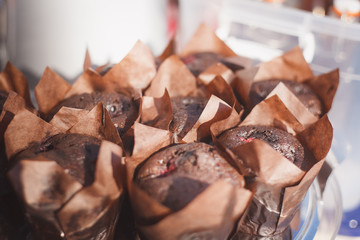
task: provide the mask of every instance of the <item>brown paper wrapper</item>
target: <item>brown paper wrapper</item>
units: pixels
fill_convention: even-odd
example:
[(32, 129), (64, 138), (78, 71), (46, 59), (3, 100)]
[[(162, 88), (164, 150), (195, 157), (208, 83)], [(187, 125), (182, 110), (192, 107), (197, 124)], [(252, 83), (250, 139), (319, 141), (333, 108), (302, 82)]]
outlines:
[(78, 111), (73, 109), (64, 114), (64, 110), (60, 110), (52, 123), (55, 125), (46, 122), (29, 111), (25, 109), (22, 109), (17, 112), (8, 126), (5, 132), (4, 137), (6, 145), (6, 152), (8, 159), (9, 159), (17, 153), (26, 148), (33, 142), (39, 142), (46, 137), (63, 132), (83, 134), (95, 137), (104, 140), (111, 141), (122, 146), (122, 142), (115, 127), (112, 122), (105, 108), (104, 108), (100, 102), (97, 106), (87, 113), (82, 112), (83, 116), (77, 118), (73, 115), (78, 115)]
[(169, 94), (166, 88), (164, 94), (161, 98), (156, 98), (148, 96), (144, 96), (142, 99), (141, 110), (141, 122), (147, 125), (155, 127), (161, 129), (168, 130), (170, 124), (172, 120), (172, 113), (171, 102)]
[(28, 147), (30, 143), (35, 142), (39, 142), (43, 139), (48, 136), (53, 135), (60, 133), (60, 130), (48, 123), (38, 117), (29, 111), (25, 109), (18, 112), (14, 117), (8, 126), (5, 132), (4, 136), (6, 148), (6, 154), (9, 159), (17, 153), (24, 149)]
[(138, 41), (128, 54), (119, 63), (114, 65), (103, 77), (97, 72), (89, 67), (90, 58), (88, 53), (85, 59), (84, 68), (85, 70), (71, 87), (64, 79), (63, 79), (48, 67), (46, 68), (40, 81), (35, 88), (35, 94), (42, 117), (46, 118), (51, 110), (63, 100), (72, 96), (97, 91), (116, 92), (120, 92), (132, 97), (133, 97), (135, 101), (141, 96), (140, 90), (148, 87), (156, 72), (155, 61), (151, 51), (146, 45), (139, 41)]
[[(24, 207), (36, 239), (87, 239), (103, 239), (104, 235), (108, 240), (113, 237), (123, 190), (123, 180), (121, 175), (124, 171), (122, 161), (123, 151), (121, 147), (121, 140), (115, 127), (112, 123), (106, 110), (100, 103), (90, 111), (65, 108), (60, 110), (51, 123), (46, 122), (27, 110), (23, 108), (16, 112), (5, 133), (6, 151), (9, 159), (17, 153), (28, 147), (30, 143), (42, 141), (46, 137), (63, 132), (83, 134), (103, 139), (96, 162), (94, 182), (85, 188), (53, 160), (40, 157), (33, 159), (26, 159), (10, 163), (14, 166), (9, 170), (8, 177)], [(78, 118), (73, 117), (79, 114)], [(113, 143), (104, 140), (113, 141)]]
[(236, 72), (237, 77), (233, 85), (235, 91), (249, 110), (253, 107), (253, 103), (250, 102), (249, 95), (251, 86), (253, 82), (273, 79), (286, 80), (290, 80), (304, 83), (311, 87), (314, 92), (319, 98), (322, 103), (324, 109), (324, 113), (326, 113), (330, 110), (339, 82), (339, 74), (338, 69), (315, 77), (312, 72), (309, 65), (307, 63), (304, 58), (301, 50), (298, 46), (283, 55), (267, 62), (261, 63), (259, 66), (242, 70)]
[(204, 85), (204, 86), (208, 93), (206, 94), (210, 95), (210, 94), (214, 95), (223, 100), (229, 105), (233, 107), (234, 107), (237, 112), (242, 112), (243, 108), (239, 103), (231, 87), (230, 86), (222, 76), (217, 75), (212, 81), (207, 84)]
[[(26, 104), (24, 98), (17, 94), (16, 92), (10, 91), (6, 100), (3, 106), (3, 111), (1, 112), (0, 119), (0, 143), (3, 142), (3, 137), (4, 133), (15, 114), (22, 110), (26, 109), (36, 114), (36, 110), (34, 109), (28, 109)], [(5, 152), (5, 147), (3, 149)]]
[(90, 186), (84, 187), (69, 175), (54, 161), (42, 158), (36, 159), (22, 160), (9, 171), (9, 178), (16, 192), (24, 204), (30, 222), (33, 226), (36, 239), (84, 239), (111, 239), (113, 235), (116, 222), (119, 205), (120, 197), (123, 191), (120, 176), (115, 175), (121, 171), (121, 163), (122, 151), (120, 147), (104, 140), (101, 145), (96, 164), (95, 180)]
[(227, 182), (219, 181), (210, 186), (183, 209), (167, 216), (157, 223), (153, 225), (140, 226), (142, 233), (149, 239), (187, 239), (191, 238), (210, 239), (227, 239), (232, 230), (234, 223), (241, 215), (247, 207), (248, 201), (251, 197), (251, 192), (243, 188), (237, 189)]
[(76, 133), (93, 136), (100, 139), (105, 139), (109, 141), (113, 142), (119, 145), (123, 145), (117, 130), (105, 108), (102, 105), (102, 103), (100, 103), (92, 109), (87, 115), (82, 118), (80, 118), (78, 122), (70, 128), (67, 132), (72, 133)]
[(277, 95), (271, 97), (258, 104), (242, 122), (241, 125), (260, 125), (271, 126), (279, 128), (288, 132), (294, 135), (298, 132), (304, 130), (304, 126), (300, 123), (296, 117), (291, 114), (286, 106), (280, 99)]
[(288, 89), (284, 84), (280, 82), (275, 88), (267, 97), (268, 98), (272, 97), (272, 96), (276, 95), (297, 120), (305, 127), (317, 121), (319, 119), (318, 118), (314, 116), (311, 112), (309, 112), (305, 105)]
[(130, 51), (124, 58), (104, 75), (104, 81), (116, 82), (120, 87), (125, 88), (132, 88), (145, 89), (150, 83), (156, 72), (155, 60), (153, 55), (151, 51), (145, 44), (140, 41), (138, 41), (135, 45)]
[(88, 110), (78, 109), (74, 108), (62, 107), (54, 116), (50, 122), (49, 123), (54, 126), (55, 126), (60, 130), (64, 132), (65, 132), (73, 126), (80, 121), (80, 119), (86, 116), (89, 112)]
[[(36, 114), (36, 111), (31, 102), (28, 83), (24, 75), (14, 66), (9, 62), (8, 62), (4, 70), (0, 74), (0, 89), (8, 93), (7, 97), (0, 115), (0, 185), (3, 181), (1, 180), (5, 178), (5, 173), (8, 167), (8, 161), (6, 155), (4, 136), (5, 131), (17, 112), (26, 109)], [(4, 186), (7, 185), (4, 181)]]
[(321, 100), (325, 109), (324, 108), (325, 113), (329, 112), (331, 108), (334, 99), (339, 83), (340, 76), (339, 75), (339, 69), (335, 69), (335, 70), (329, 72), (318, 76), (305, 82), (306, 83), (315, 91), (317, 95)]
[(24, 74), (18, 70), (15, 66), (8, 62), (5, 67), (5, 68), (0, 74), (0, 90), (3, 90), (7, 92), (13, 91), (20, 95), (20, 96), (24, 98), (27, 107), (32, 110), (34, 107), (31, 101), (29, 88), (27, 80)]
[(195, 53), (204, 52), (213, 52), (225, 56), (238, 56), (219, 38), (218, 38), (211, 28), (204, 24), (200, 24), (200, 25), (186, 45), (178, 55), (182, 57)]
[[(18, 168), (23, 169), (22, 165), (17, 165), (10, 157), (26, 148), (31, 142), (39, 142), (44, 138), (61, 132), (65, 132), (65, 130), (61, 130), (37, 117), (37, 116), (23, 108), (23, 104), (16, 108), (14, 107), (17, 105), (11, 105), (13, 109), (12, 110), (15, 114), (5, 133), (6, 146), (8, 157), (11, 161), (8, 165), (13, 166), (12, 170)], [(52, 212), (50, 218), (46, 213), (44, 217), (37, 216), (36, 210), (33, 216), (31, 207), (29, 211), (27, 208), (27, 214), (30, 214), (28, 221), (38, 223), (42, 228), (38, 229), (37, 225), (33, 227), (33, 232), (39, 232), (42, 234), (36, 239), (44, 239), (40, 236), (46, 236), (45, 239), (60, 239), (60, 229), (59, 225), (52, 222), (54, 217)], [(102, 118), (93, 113), (93, 115), (88, 114), (88, 119), (79, 120), (78, 126), (82, 121), (84, 125), (89, 123), (87, 122), (94, 122), (93, 119), (97, 119), (101, 122), (107, 123), (106, 126), (99, 124), (93, 124), (93, 130), (86, 133), (86, 134), (99, 135), (103, 138), (110, 136), (116, 136), (117, 132), (112, 124), (109, 124), (108, 117)], [(59, 165), (52, 161), (50, 165), (46, 165), (46, 169), (53, 171), (56, 177), (58, 170), (52, 168), (52, 165), (59, 169)], [(30, 165), (32, 166), (30, 167), (36, 169), (36, 174), (42, 175), (41, 169), (43, 169), (41, 161), (41, 166)], [(69, 187), (70, 191), (71, 184), (64, 180), (65, 187)], [(115, 130), (112, 134), (106, 134), (109, 130), (109, 125), (111, 129)], [(31, 182), (32, 178), (24, 177), (22, 180)], [(98, 108), (98, 113), (102, 113), (103, 110)], [(30, 191), (35, 186), (31, 186), (28, 191)], [(66, 120), (68, 115), (62, 116)], [(49, 181), (42, 179), (45, 183)], [(57, 235), (52, 235), (55, 231)], [(10, 96), (9, 101), (12, 96), (10, 92)], [(91, 238), (83, 238), (87, 240)], [(117, 137), (119, 139), (118, 134)]]
[[(202, 140), (206, 141), (209, 136), (210, 138), (210, 127), (213, 123), (229, 119), (227, 125), (223, 125), (218, 129), (226, 129), (235, 126), (239, 124), (242, 112), (238, 113), (235, 109), (219, 98), (214, 95), (211, 95), (205, 107), (196, 123), (192, 127), (183, 138), (181, 138), (174, 134), (172, 142), (176, 143), (181, 142), (193, 142)], [(148, 96), (143, 97), (143, 105), (141, 122), (147, 125), (165, 130), (169, 130), (169, 125), (173, 117), (172, 112), (170, 99), (166, 92), (163, 97), (159, 98), (147, 97)], [(162, 109), (165, 111), (158, 111)]]
[[(121, 158), (123, 154), (122, 149), (116, 145), (103, 140), (99, 153), (96, 165), (95, 180), (93, 184), (80, 190), (57, 213), (57, 216), (66, 236), (70, 239), (102, 239), (106, 236), (107, 239), (111, 239), (113, 235), (120, 201), (120, 196), (123, 191), (120, 173), (122, 167)], [(76, 222), (81, 226), (74, 225), (74, 217)], [(100, 233), (107, 233), (107, 235), (103, 235)], [(86, 205), (82, 204), (86, 201)]]
[[(60, 239), (61, 229), (55, 217), (54, 211), (58, 209), (74, 194), (81, 189), (81, 184), (65, 173), (63, 169), (55, 162), (40, 158), (41, 159), (24, 160), (15, 165), (8, 173), (9, 179), (16, 193), (20, 199), (25, 205), (25, 210), (27, 213), (29, 222), (35, 222), (34, 230), (33, 231), (38, 239), (46, 239), (38, 234), (42, 231), (41, 235), (49, 237), (53, 239)], [(40, 227), (42, 223), (44, 227)]]
[(35, 115), (36, 113), (37, 112), (33, 109), (28, 109), (24, 98), (17, 93), (12, 91), (11, 90), (8, 94), (8, 96), (3, 106), (3, 111), (5, 111), (15, 114), (21, 110), (26, 109), (33, 112)]
[(219, 181), (213, 184), (200, 194), (184, 208), (174, 213), (168, 208), (154, 200), (133, 183), (133, 178), (134, 172), (137, 166), (153, 153), (157, 151), (162, 147), (166, 146), (172, 142), (168, 139), (171, 133), (167, 131), (150, 127), (140, 124), (135, 124), (135, 145), (132, 157), (127, 159), (126, 163), (127, 169), (127, 184), (131, 202), (137, 225), (142, 236), (146, 239), (187, 239), (193, 237), (198, 237), (206, 239), (226, 239), (233, 229), (234, 225), (246, 208), (251, 197), (252, 193), (246, 189), (235, 187), (224, 181)]
[(143, 159), (149, 156), (156, 151), (163, 147), (167, 146), (171, 144), (172, 133), (166, 130), (163, 130), (144, 125), (139, 123), (135, 123), (134, 128), (134, 135), (136, 138), (134, 145), (134, 148), (132, 154), (134, 159)]
[[(234, 72), (238, 70), (252, 66), (252, 60), (248, 58), (237, 55), (225, 42), (220, 39), (212, 29), (205, 24), (200, 24), (189, 41), (187, 43), (180, 52), (178, 52), (176, 40), (173, 38), (169, 41), (163, 52), (156, 58), (156, 65), (159, 66), (168, 58), (172, 55), (177, 54), (179, 58), (183, 58), (193, 54), (207, 52), (217, 53), (215, 54), (221, 55), (221, 59), (219, 63), (221, 62), (225, 64), (231, 68)], [(227, 80), (223, 75), (222, 77)], [(210, 80), (214, 77), (213, 75)]]
[(206, 85), (210, 83), (215, 77), (220, 75), (230, 86), (236, 77), (233, 71), (225, 66), (224, 64), (220, 63), (216, 63), (216, 64), (210, 67), (203, 72), (198, 76), (199, 82), (200, 80), (202, 84)]
[[(223, 120), (234, 114), (235, 110), (241, 116), (243, 112), (243, 108), (238, 102), (232, 89), (229, 83), (235, 78), (234, 73), (222, 64), (218, 63), (211, 67), (196, 79), (177, 55), (169, 55), (173, 53), (171, 41), (167, 48), (162, 55), (162, 62), (157, 73), (145, 95), (143, 102), (148, 102), (152, 105), (142, 109), (142, 117), (141, 122), (156, 127), (167, 129), (168, 123), (171, 117), (171, 110), (159, 107), (171, 102), (164, 93), (166, 88), (170, 98), (174, 97), (199, 96), (207, 97), (209, 100), (213, 94), (227, 104), (219, 104), (218, 100), (212, 100), (205, 109), (201, 117), (186, 136), (182, 139), (175, 139), (175, 142), (183, 141), (188, 142), (199, 140), (210, 136), (209, 126), (216, 121)], [(201, 25), (190, 41), (186, 48), (192, 53), (196, 52), (211, 51), (227, 57), (223, 58), (227, 61), (237, 64), (245, 60), (233, 53), (227, 45), (217, 37), (215, 33), (205, 25)], [(234, 108), (233, 113), (230, 112), (226, 105)], [(157, 99), (161, 100), (165, 104), (161, 105)], [(155, 98), (158, 104), (155, 107)], [(164, 111), (155, 110), (160, 108)], [(191, 53), (189, 52), (183, 54), (186, 55)], [(162, 119), (162, 124), (158, 123)]]
[(185, 136), (181, 139), (175, 139), (175, 142), (191, 142), (196, 141), (210, 137), (210, 126), (215, 122), (223, 120), (227, 118), (231, 115), (238, 115), (238, 119), (234, 126), (239, 123), (243, 110), (242, 106), (238, 102), (231, 87), (221, 76), (221, 70), (217, 74), (214, 68), (212, 72), (216, 76), (209, 82), (197, 84), (195, 77), (191, 73), (183, 62), (177, 56), (172, 55), (163, 62), (159, 69), (157, 74), (152, 82), (143, 99), (143, 107), (141, 113), (142, 117), (141, 122), (151, 126), (169, 130), (168, 125), (173, 117), (172, 114), (170, 97), (200, 96), (208, 98), (208, 102), (198, 120)]
[[(42, 117), (46, 119), (49, 117), (50, 110), (64, 99), (76, 95), (98, 91), (113, 92), (119, 92), (128, 96), (131, 97), (138, 109), (138, 119), (140, 114), (141, 102), (141, 90), (129, 88), (122, 88), (118, 81), (113, 81), (105, 80), (103, 76), (91, 69), (87, 69), (75, 82), (70, 88), (67, 88), (68, 84), (64, 81), (55, 82), (49, 77), (45, 77), (48, 75), (55, 74), (54, 72), (49, 70), (45, 71), (42, 80), (44, 82), (38, 84), (37, 89), (38, 95), (40, 95), (44, 102), (39, 102), (40, 109), (46, 109), (40, 106), (52, 106), (46, 108), (47, 110), (42, 112)], [(107, 112), (103, 110), (103, 108), (98, 105), (95, 110), (91, 111), (93, 115), (89, 118), (86, 110), (73, 109), (64, 107), (59, 110), (52, 119), (51, 123), (63, 131), (68, 131), (72, 127), (77, 129), (76, 131), (111, 141), (120, 145), (126, 148), (125, 151), (129, 152), (132, 147), (133, 141), (131, 137), (131, 133), (122, 136), (126, 144), (123, 145), (119, 136), (112, 131), (106, 132), (108, 128), (110, 130), (112, 122)], [(62, 92), (60, 97), (52, 98), (45, 89), (68, 89)], [(101, 131), (98, 131), (97, 127), (101, 128)], [(133, 68), (129, 64), (128, 68)], [(79, 121), (84, 121), (81, 125)], [(117, 74), (121, 74), (121, 72), (117, 72)], [(80, 132), (79, 128), (83, 129)], [(84, 120), (81, 119), (85, 116)]]
[[(257, 140), (239, 146), (227, 152), (238, 160), (234, 161), (243, 174), (252, 180), (248, 183), (248, 187), (256, 192), (250, 205), (246, 215), (244, 215), (241, 222), (238, 226), (238, 230), (245, 236), (277, 236), (286, 230), (305, 196), (308, 189), (319, 171), (330, 148), (332, 139), (332, 127), (326, 115), (312, 124), (308, 123), (306, 127), (300, 123), (296, 117), (292, 115), (288, 109), (278, 96), (274, 95), (255, 106), (253, 110), (249, 114), (240, 125), (263, 125), (270, 126), (282, 129), (294, 135), (301, 142), (304, 147), (305, 153), (305, 158), (304, 162), (296, 166), (273, 149), (264, 142)], [(213, 139), (217, 145), (222, 144)], [(217, 123), (210, 129), (215, 129)], [(214, 137), (218, 134), (214, 132)]]
[[(313, 73), (310, 67), (307, 63), (299, 47), (296, 47), (291, 50), (276, 58), (267, 62), (262, 63), (256, 67), (256, 71), (251, 81), (257, 81), (268, 80), (270, 76), (273, 79), (285, 79), (294, 80), (302, 82), (314, 77)], [(250, 75), (254, 72), (254, 69), (245, 69), (237, 72), (237, 76), (242, 79), (244, 75), (246, 80), (249, 77), (245, 77)]]
[[(225, 102), (216, 96), (212, 95), (199, 118), (190, 131), (186, 134), (182, 140), (188, 143), (198, 141), (206, 138), (211, 136), (210, 131), (210, 126), (214, 123), (228, 118), (231, 116), (238, 115), (238, 123), (240, 120), (240, 115), (230, 106)], [(236, 122), (232, 123), (235, 124)]]
[[(67, 91), (63, 98), (61, 100), (68, 98), (75, 95), (78, 95), (86, 93), (91, 93), (97, 91), (104, 91), (108, 89), (106, 82), (103, 81), (102, 77), (98, 73), (91, 69), (87, 69), (74, 83), (69, 91)], [(59, 103), (57, 101), (56, 105)]]
[(135, 185), (132, 182), (135, 169), (139, 164), (152, 154), (164, 147), (169, 146), (172, 142), (172, 133), (166, 130), (159, 129), (138, 123), (134, 124), (134, 136), (135, 140), (134, 147), (131, 158), (126, 158), (126, 164), (127, 186), (131, 203), (133, 207), (133, 211), (138, 221), (143, 221), (148, 222), (161, 216), (167, 215), (170, 211), (168, 208), (152, 200), (146, 193), (142, 191)]
[(71, 86), (60, 76), (47, 66), (39, 82), (35, 88), (35, 95), (39, 108), (39, 112), (45, 115), (61, 101), (64, 97), (66, 93), (70, 90)]
[(171, 98), (172, 97), (181, 96), (186, 96), (196, 89), (196, 78), (192, 74), (187, 68), (185, 64), (181, 61), (179, 57), (175, 55), (172, 55), (163, 62), (160, 66), (158, 72), (151, 83), (149, 89), (145, 92), (145, 96), (162, 97), (166, 88)]

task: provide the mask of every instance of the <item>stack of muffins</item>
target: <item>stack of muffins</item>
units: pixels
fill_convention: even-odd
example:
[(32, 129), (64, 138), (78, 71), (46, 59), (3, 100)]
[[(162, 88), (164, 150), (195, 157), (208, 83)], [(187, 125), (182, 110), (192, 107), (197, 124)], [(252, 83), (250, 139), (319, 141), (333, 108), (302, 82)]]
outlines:
[(206, 26), (201, 25), (183, 50), (177, 54), (171, 49), (173, 41), (162, 55), (155, 58), (149, 48), (139, 41), (122, 61), (112, 66), (93, 67), (87, 57), (83, 73), (72, 86), (47, 67), (35, 89), (38, 110), (32, 106), (25, 77), (10, 63), (0, 75), (0, 142), (1, 146), (0, 197), (0, 239), (292, 239), (290, 224), (311, 184), (320, 170), (332, 142), (332, 127), (327, 117), (340, 79), (337, 70), (315, 77), (304, 59), (300, 49), (296, 48), (271, 61), (255, 66), (247, 59), (237, 55)]

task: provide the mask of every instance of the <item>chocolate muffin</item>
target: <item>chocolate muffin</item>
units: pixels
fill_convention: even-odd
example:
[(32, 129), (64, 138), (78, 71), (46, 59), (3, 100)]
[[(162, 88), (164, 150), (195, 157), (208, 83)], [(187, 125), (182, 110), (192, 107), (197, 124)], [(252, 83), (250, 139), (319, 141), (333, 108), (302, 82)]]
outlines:
[(196, 78), (199, 74), (216, 63), (220, 62), (230, 69), (235, 72), (236, 71), (244, 68), (244, 67), (240, 65), (228, 60), (227, 57), (211, 52), (202, 52), (198, 53), (195, 53), (186, 57), (182, 58), (182, 60), (193, 74)]
[(244, 187), (244, 180), (237, 170), (231, 166), (216, 148), (207, 144), (198, 142), (193, 143), (174, 145), (161, 150), (150, 157), (141, 165), (137, 168), (134, 178), (139, 187), (159, 202), (168, 207), (174, 212), (183, 208), (199, 194), (205, 190), (209, 185), (220, 179), (224, 179), (236, 186)]
[[(247, 186), (254, 191), (254, 196), (248, 208), (247, 213), (243, 216), (242, 223), (239, 227), (239, 231), (234, 239), (291, 239), (289, 232), (285, 232), (288, 227), (287, 221), (278, 226), (278, 222), (280, 217), (281, 211), (283, 192), (283, 186), (268, 184), (258, 180), (255, 175), (250, 174), (247, 176)], [(300, 168), (304, 161), (304, 149), (300, 142), (295, 137), (283, 130), (267, 126), (241, 126), (226, 131), (219, 136), (218, 141), (231, 150), (235, 149), (239, 146), (257, 139), (264, 141), (279, 153)], [(297, 207), (293, 207), (291, 214), (295, 214)], [(291, 215), (287, 215), (290, 222), (291, 220)]]
[(323, 111), (321, 102), (317, 95), (313, 91), (309, 86), (303, 83), (298, 82), (289, 80), (278, 80), (272, 79), (274, 80), (269, 80), (254, 82), (251, 87), (249, 97), (252, 105), (256, 105), (267, 97), (274, 88), (281, 82), (291, 90), (298, 98), (308, 109), (311, 113), (318, 117), (322, 115)]
[(171, 104), (172, 108), (173, 116), (172, 122), (170, 123), (169, 130), (174, 133), (178, 135), (178, 137), (183, 138), (191, 129), (199, 118), (206, 105), (208, 100), (203, 97), (193, 97), (189, 96), (187, 97), (177, 97), (171, 98)]
[(3, 107), (4, 104), (7, 98), (8, 94), (8, 93), (2, 90), (0, 90), (0, 114), (2, 113)]
[[(9, 179), (14, 187), (14, 189), (24, 205), (25, 213), (31, 228), (34, 239), (44, 240), (51, 239), (100, 239), (105, 237), (111, 236), (114, 226), (110, 225), (116, 223), (117, 207), (119, 203), (115, 201), (109, 209), (101, 209), (101, 207), (105, 208), (110, 200), (108, 196), (97, 195), (104, 205), (94, 209), (94, 213), (99, 212), (103, 212), (99, 216), (97, 222), (87, 228), (80, 229), (79, 222), (79, 218), (87, 216), (91, 217), (91, 213), (80, 209), (78, 211), (74, 209), (69, 212), (71, 219), (71, 224), (73, 229), (78, 229), (74, 232), (67, 232), (61, 228), (57, 213), (63, 207), (69, 202), (62, 202), (73, 186), (73, 182), (68, 186), (62, 181), (72, 181), (69, 177), (70, 176), (84, 187), (79, 189), (91, 189), (95, 178), (96, 163), (100, 148), (101, 140), (94, 137), (80, 134), (61, 133), (59, 134), (47, 137), (40, 142), (33, 143), (26, 149), (18, 153), (11, 159), (11, 163), (15, 165), (10, 170), (9, 175)], [(63, 168), (64, 172), (69, 176), (64, 176), (58, 171), (49, 173), (46, 170), (43, 177), (40, 171), (39, 179), (34, 175), (27, 179), (21, 177), (24, 165), (16, 164), (22, 160), (27, 160), (27, 165), (31, 170), (31, 162), (28, 160), (35, 160), (34, 164), (44, 158), (47, 160), (53, 161)], [(30, 187), (36, 188), (37, 195), (36, 199), (29, 199), (25, 192), (28, 192)], [(26, 183), (23, 181), (31, 181), (34, 179), (42, 181), (38, 188), (32, 182)], [(94, 204), (90, 199), (87, 203), (85, 199), (83, 204)], [(72, 196), (66, 197), (74, 197), (79, 191), (71, 192)], [(75, 187), (78, 191), (79, 184)], [(28, 168), (23, 170), (27, 172)], [(69, 228), (69, 223), (66, 228)]]
[(47, 120), (51, 120), (51, 119), (63, 106), (68, 107), (90, 110), (94, 107), (101, 101), (107, 110), (113, 122), (117, 128), (120, 135), (121, 136), (130, 128), (136, 119), (138, 114), (138, 108), (136, 104), (131, 97), (125, 95), (120, 93), (98, 92), (94, 92), (92, 93), (87, 93), (70, 97), (66, 99), (59, 103), (56, 107), (52, 109)]
[(15, 155), (10, 161), (13, 164), (23, 159), (33, 159), (36, 157), (42, 156), (55, 161), (73, 177), (84, 186), (90, 185), (94, 180), (95, 166), (99, 149), (100, 148), (101, 140), (91, 136), (76, 134), (69, 134), (61, 133), (47, 138), (39, 143), (33, 143), (26, 149)]
[(258, 139), (264, 141), (269, 144), (272, 148), (298, 166), (302, 165), (304, 158), (304, 149), (300, 142), (292, 135), (285, 131), (277, 128), (266, 126), (251, 126), (242, 126), (231, 129), (226, 131), (219, 136), (219, 141), (225, 146), (231, 150), (243, 144), (253, 141), (254, 139)]

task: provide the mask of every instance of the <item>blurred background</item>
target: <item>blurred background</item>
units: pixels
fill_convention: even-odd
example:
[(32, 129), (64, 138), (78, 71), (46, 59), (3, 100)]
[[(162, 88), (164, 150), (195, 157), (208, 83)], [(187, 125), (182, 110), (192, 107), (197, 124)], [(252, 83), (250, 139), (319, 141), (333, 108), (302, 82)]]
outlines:
[(0, 0), (0, 62), (1, 70), (9, 60), (26, 75), (32, 89), (37, 83), (47, 65), (69, 82), (73, 82), (82, 71), (86, 51), (88, 48), (93, 64), (98, 65), (119, 62), (127, 53), (138, 39), (144, 42), (159, 56), (171, 38), (175, 37), (178, 43), (177, 48), (181, 49), (194, 32), (199, 24), (203, 22), (212, 28), (237, 54), (253, 59), (254, 64), (271, 59), (298, 45), (303, 49), (304, 56), (316, 74), (324, 73), (336, 68), (340, 69), (341, 81), (330, 116), (334, 129), (334, 142), (328, 158), (329, 165), (332, 169), (325, 192), (317, 199), (316, 217), (311, 223), (314, 227), (310, 228), (311, 233), (307, 239), (330, 239), (321, 234), (332, 227), (335, 231), (340, 230), (335, 239), (360, 239), (360, 185), (360, 142), (358, 138), (360, 134), (360, 56), (360, 0), (188, 0), (134, 0), (130, 1), (110, 0), (65, 0), (57, 1), (35, 0)]

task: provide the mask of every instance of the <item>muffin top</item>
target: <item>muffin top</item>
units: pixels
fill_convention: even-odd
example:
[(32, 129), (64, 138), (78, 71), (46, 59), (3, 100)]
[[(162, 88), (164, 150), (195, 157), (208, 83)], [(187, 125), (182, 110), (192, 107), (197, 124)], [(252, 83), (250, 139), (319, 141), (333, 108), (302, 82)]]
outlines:
[(252, 125), (248, 126), (242, 126), (231, 129), (226, 131), (219, 136), (219, 141), (231, 150), (243, 144), (253, 141), (254, 139), (258, 139), (263, 141), (270, 145), (272, 148), (298, 166), (302, 166), (301, 165), (304, 159), (304, 149), (300, 142), (292, 135), (285, 131), (277, 128), (266, 126), (255, 126)]
[(197, 77), (200, 73), (204, 71), (211, 66), (220, 61), (220, 57), (218, 54), (211, 52), (202, 52), (200, 53), (195, 53), (185, 57), (181, 59), (184, 63), (192, 73), (193, 75)]
[(64, 170), (83, 185), (86, 186), (91, 184), (94, 180), (95, 167), (98, 153), (100, 148), (101, 140), (91, 136), (76, 134), (68, 134), (62, 133), (48, 137), (42, 141), (37, 143), (33, 143), (26, 149), (17, 154), (12, 158), (11, 162), (17, 162), (23, 159), (33, 159), (41, 156), (47, 158), (47, 159), (56, 161)]
[(170, 131), (177, 134), (179, 137), (183, 138), (192, 128), (199, 118), (206, 105), (208, 100), (203, 97), (193, 97), (189, 96), (187, 97), (177, 97), (171, 98), (171, 101), (173, 116), (172, 122), (170, 124)]
[(219, 62), (223, 64), (234, 72), (238, 70), (240, 70), (244, 68), (244, 66), (243, 66), (226, 57), (213, 52), (198, 52), (200, 53), (196, 53), (186, 56), (181, 59), (188, 68), (192, 73), (193, 75), (197, 77), (198, 76), (204, 71), (208, 68), (215, 64)]
[(63, 106), (68, 107), (82, 109), (90, 110), (96, 106), (100, 102), (102, 102), (104, 107), (106, 108), (113, 122), (117, 128), (120, 135), (123, 135), (132, 125), (136, 119), (138, 114), (138, 109), (135, 103), (131, 97), (125, 95), (120, 93), (101, 92), (96, 92), (90, 93), (86, 93), (79, 95), (75, 95), (66, 99), (59, 103), (56, 107), (52, 109), (47, 120), (50, 120)]
[(243, 178), (236, 169), (231, 166), (215, 147), (202, 143), (191, 143), (174, 145), (163, 149), (149, 157), (143, 164), (139, 166), (134, 176), (134, 180), (142, 189), (159, 202), (168, 207), (172, 210), (176, 211), (184, 207), (211, 184), (218, 180), (223, 179), (231, 183), (236, 186), (243, 187), (245, 183)]
[(303, 83), (298, 82), (289, 80), (277, 80), (267, 80), (256, 82), (252, 84), (249, 96), (252, 104), (255, 105), (265, 99), (276, 86), (281, 82), (291, 90), (298, 98), (308, 109), (311, 113), (318, 117), (322, 115), (323, 111), (321, 102), (317, 95), (313, 91), (309, 86)]

